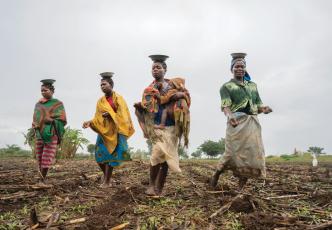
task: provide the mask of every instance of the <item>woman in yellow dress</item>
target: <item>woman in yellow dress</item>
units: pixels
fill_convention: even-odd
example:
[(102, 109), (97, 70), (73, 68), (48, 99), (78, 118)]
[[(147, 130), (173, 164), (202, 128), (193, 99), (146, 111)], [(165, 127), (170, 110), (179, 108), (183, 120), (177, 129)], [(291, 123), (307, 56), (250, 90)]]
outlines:
[(111, 187), (110, 181), (113, 170), (113, 168), (119, 166), (122, 162), (130, 160), (130, 156), (128, 152), (128, 148), (127, 139), (132, 136), (135, 130), (134, 130), (128, 107), (123, 97), (113, 90), (114, 83), (112, 79), (114, 73), (110, 72), (105, 72), (100, 74), (102, 78), (101, 81), (101, 89), (105, 95), (100, 98), (97, 103), (95, 117), (91, 120), (83, 123), (83, 128), (91, 128), (98, 134), (97, 139), (95, 153), (95, 158), (104, 175), (104, 179), (101, 187)]

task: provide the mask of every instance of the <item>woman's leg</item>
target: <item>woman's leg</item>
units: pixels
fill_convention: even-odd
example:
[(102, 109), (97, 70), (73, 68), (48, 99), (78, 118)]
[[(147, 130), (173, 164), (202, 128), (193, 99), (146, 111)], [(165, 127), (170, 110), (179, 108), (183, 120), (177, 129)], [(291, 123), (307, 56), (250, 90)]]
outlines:
[(98, 165), (103, 173), (103, 175), (101, 183), (103, 184), (105, 181), (105, 164), (103, 163), (98, 163)]
[(246, 177), (241, 176), (239, 179), (239, 189), (242, 190), (246, 184), (248, 180), (248, 178)]
[(212, 177), (209, 182), (210, 186), (214, 188), (216, 187), (220, 176), (223, 171), (222, 169), (218, 169)]
[(46, 178), (48, 172), (48, 168), (42, 168), (41, 171), (41, 173), (43, 177), (42, 181), (43, 179), (43, 183)]
[(43, 150), (41, 158), (41, 173), (43, 177), (43, 180), (45, 180), (48, 172), (49, 167), (50, 168), (55, 157), (57, 146), (57, 140), (58, 140), (56, 136), (55, 135), (52, 139), (51, 143), (44, 143)]
[(104, 184), (108, 186), (110, 185), (110, 180), (112, 175), (113, 169), (113, 167), (108, 164), (105, 164), (105, 177)]
[(44, 144), (42, 140), (40, 139), (36, 139), (35, 148), (36, 158), (37, 162), (40, 175), (42, 175), (41, 173), (42, 169), (41, 166), (42, 160), (43, 148)]
[(160, 168), (159, 171), (157, 179), (156, 189), (156, 193), (158, 194), (162, 194), (162, 191), (164, 187), (165, 181), (166, 183), (166, 179), (168, 172), (168, 166), (167, 162), (163, 162), (165, 163), (162, 163)]
[(156, 195), (155, 189), (157, 176), (158, 176), (160, 168), (161, 167), (160, 164), (158, 164), (154, 166), (150, 165), (150, 177), (149, 186), (146, 191), (145, 193), (148, 195)]

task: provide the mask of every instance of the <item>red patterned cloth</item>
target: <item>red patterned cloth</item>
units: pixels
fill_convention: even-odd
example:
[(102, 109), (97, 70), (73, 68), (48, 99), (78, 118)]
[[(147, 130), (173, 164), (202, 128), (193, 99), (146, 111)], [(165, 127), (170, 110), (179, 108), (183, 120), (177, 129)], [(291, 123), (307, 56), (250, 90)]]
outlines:
[(114, 111), (115, 112), (117, 112), (117, 108), (111, 96), (110, 97), (106, 97), (107, 100)]
[(57, 147), (58, 137), (55, 135), (54, 134), (50, 143), (46, 143), (41, 139), (37, 139), (36, 142), (35, 151), (36, 149), (36, 156), (40, 170), (42, 168), (50, 168), (55, 157)]

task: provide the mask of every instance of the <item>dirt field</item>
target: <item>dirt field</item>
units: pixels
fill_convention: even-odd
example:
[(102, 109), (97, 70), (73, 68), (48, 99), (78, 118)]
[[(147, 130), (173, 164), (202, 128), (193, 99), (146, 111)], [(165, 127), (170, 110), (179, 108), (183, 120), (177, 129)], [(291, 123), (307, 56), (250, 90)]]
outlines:
[(124, 167), (115, 170), (113, 188), (101, 189), (99, 185), (101, 180), (101, 175), (94, 160), (84, 160), (58, 161), (50, 171), (48, 183), (52, 186), (45, 188), (38, 185), (38, 176), (34, 160), (19, 158), (11, 159), (0, 159), (0, 229), (11, 229), (46, 228), (47, 223), (51, 229), (111, 229), (117, 225), (124, 224), (126, 229), (251, 229), (332, 229), (332, 165), (327, 165), (314, 169), (308, 165), (272, 164), (267, 165), (267, 180), (250, 181), (245, 190), (240, 193), (237, 189), (237, 179), (227, 172), (219, 182), (219, 188), (215, 191), (207, 187), (207, 178), (212, 175), (214, 163), (199, 161), (188, 161), (181, 164), (183, 174), (170, 173), (168, 178), (164, 197), (148, 197), (143, 194), (148, 181), (148, 163), (137, 161), (130, 162)]

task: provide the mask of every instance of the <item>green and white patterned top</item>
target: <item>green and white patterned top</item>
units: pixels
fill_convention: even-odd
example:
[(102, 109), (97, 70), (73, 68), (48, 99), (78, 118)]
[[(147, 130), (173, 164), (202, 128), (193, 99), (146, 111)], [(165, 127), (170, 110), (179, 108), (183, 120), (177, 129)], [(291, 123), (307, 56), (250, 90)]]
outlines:
[(249, 108), (251, 114), (255, 115), (258, 114), (258, 108), (262, 106), (263, 104), (260, 97), (257, 89), (257, 85), (251, 81), (245, 81), (241, 82), (234, 79), (232, 79), (226, 83), (222, 86), (220, 90), (221, 102), (221, 108), (229, 107), (232, 112), (236, 112)]

